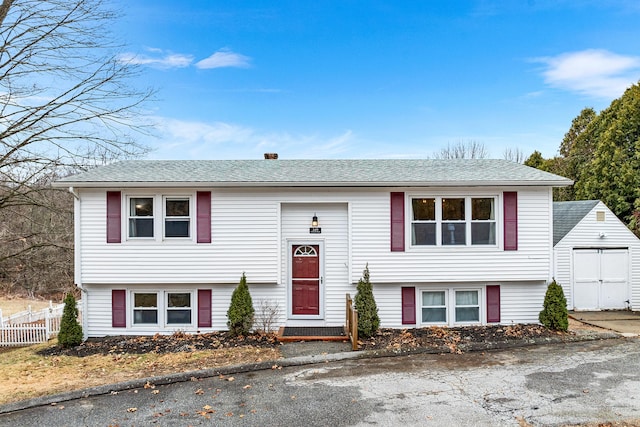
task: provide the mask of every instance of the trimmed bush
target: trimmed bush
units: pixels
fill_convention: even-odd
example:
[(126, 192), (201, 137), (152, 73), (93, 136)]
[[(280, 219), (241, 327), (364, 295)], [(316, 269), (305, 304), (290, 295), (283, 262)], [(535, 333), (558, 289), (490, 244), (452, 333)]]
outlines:
[(61, 320), (60, 331), (58, 335), (58, 344), (66, 348), (79, 345), (83, 340), (83, 333), (81, 325), (77, 322), (78, 312), (76, 304), (76, 300), (73, 295), (69, 294), (65, 297), (62, 319)]
[(234, 336), (245, 335), (249, 334), (254, 322), (254, 310), (252, 300), (246, 280), (245, 274), (243, 273), (239, 284), (233, 292), (230, 306), (227, 312), (229, 332)]
[(367, 264), (363, 272), (363, 276), (359, 281), (357, 287), (357, 293), (354, 301), (356, 309), (358, 313), (358, 337), (368, 338), (374, 335), (377, 331), (379, 327), (380, 321), (377, 307), (373, 293), (372, 285), (370, 282), (368, 264)]
[(568, 317), (567, 302), (561, 286), (554, 281), (550, 283), (546, 292), (543, 305), (543, 309), (539, 315), (539, 321), (545, 326), (550, 329), (562, 331), (568, 331)]

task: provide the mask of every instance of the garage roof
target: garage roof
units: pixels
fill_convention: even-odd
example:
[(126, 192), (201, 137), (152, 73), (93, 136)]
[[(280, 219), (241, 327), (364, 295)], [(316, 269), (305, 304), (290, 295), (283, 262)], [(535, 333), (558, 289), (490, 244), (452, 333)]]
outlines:
[(553, 202), (553, 244), (554, 246), (572, 230), (599, 202), (599, 200), (586, 200), (582, 201)]

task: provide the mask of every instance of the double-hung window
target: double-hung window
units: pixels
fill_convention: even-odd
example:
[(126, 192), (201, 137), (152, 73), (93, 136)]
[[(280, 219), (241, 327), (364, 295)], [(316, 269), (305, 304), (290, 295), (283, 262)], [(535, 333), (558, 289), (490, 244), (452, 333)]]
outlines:
[(166, 321), (167, 325), (180, 324), (192, 324), (192, 314), (191, 293), (168, 292), (166, 295)]
[(496, 246), (496, 216), (495, 211), (496, 197), (446, 197), (415, 197), (411, 199), (411, 241), (413, 246)]
[(422, 323), (447, 323), (447, 291), (422, 291)]
[(173, 197), (165, 197), (164, 222), (164, 236), (168, 238), (183, 237), (190, 238), (190, 226), (191, 222), (190, 217), (190, 201), (188, 197), (175, 198)]
[(447, 325), (466, 324), (475, 324), (481, 322), (480, 298), (481, 294), (479, 289), (459, 289), (452, 288), (443, 290), (425, 290), (421, 291), (421, 322), (424, 324), (443, 324)]
[(154, 201), (153, 197), (129, 197), (128, 226), (129, 229), (128, 236), (132, 238), (154, 238)]
[(133, 311), (133, 325), (142, 326), (148, 325), (181, 326), (192, 326), (194, 317), (194, 295), (192, 292), (176, 291), (155, 292), (145, 291), (132, 291)]
[(414, 198), (412, 201), (412, 212), (413, 216), (412, 221), (412, 244), (417, 245), (436, 245), (436, 198)]
[(496, 245), (496, 227), (495, 204), (495, 198), (471, 198), (471, 205), (472, 216), (471, 221), (471, 241), (472, 245)]
[(479, 291), (475, 290), (455, 290), (455, 323), (476, 322), (480, 321)]
[(143, 325), (158, 324), (158, 293), (151, 293), (137, 292), (133, 294), (134, 307), (133, 312), (134, 313), (133, 320), (134, 325)]
[(155, 195), (145, 196), (132, 195), (127, 198), (127, 237), (133, 240), (154, 240), (191, 239), (193, 235), (193, 227), (195, 223), (193, 216), (192, 196)]
[(465, 198), (442, 198), (441, 202), (442, 222), (441, 226), (442, 234), (442, 245), (466, 245), (466, 229)]

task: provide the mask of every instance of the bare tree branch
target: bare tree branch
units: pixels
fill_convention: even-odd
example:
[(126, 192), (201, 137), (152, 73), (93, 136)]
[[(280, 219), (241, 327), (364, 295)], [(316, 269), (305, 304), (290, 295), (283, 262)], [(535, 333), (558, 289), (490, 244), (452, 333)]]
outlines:
[(454, 144), (448, 143), (447, 147), (443, 148), (438, 152), (433, 155), (433, 158), (438, 159), (482, 159), (488, 157), (488, 153), (483, 143), (475, 141), (466, 141), (468, 142), (459, 141)]
[(117, 59), (122, 48), (109, 32), (117, 15), (106, 0), (3, 0), (0, 4), (0, 279), (35, 291), (33, 280), (40, 282), (44, 278), (60, 287), (59, 279), (69, 280), (72, 276), (72, 197), (67, 193), (49, 188), (51, 179), (120, 158), (138, 157), (147, 150), (135, 141), (135, 135), (149, 131), (138, 118), (153, 92), (149, 89), (139, 90), (130, 85), (131, 78), (137, 76), (141, 69)]

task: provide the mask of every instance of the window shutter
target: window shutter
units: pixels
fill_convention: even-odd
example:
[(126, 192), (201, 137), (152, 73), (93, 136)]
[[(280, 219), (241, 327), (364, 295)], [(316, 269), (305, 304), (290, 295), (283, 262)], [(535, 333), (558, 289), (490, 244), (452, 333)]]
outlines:
[(197, 192), (197, 216), (196, 220), (197, 232), (197, 243), (211, 243), (211, 191), (204, 191), (202, 192)]
[(198, 289), (198, 327), (212, 327), (212, 291), (209, 289)]
[(517, 192), (503, 192), (504, 216), (504, 251), (518, 250), (518, 228), (517, 209), (518, 211), (517, 202)]
[(500, 323), (500, 285), (487, 285), (486, 288), (487, 312), (487, 323)]
[(416, 324), (416, 310), (415, 291), (415, 287), (402, 287), (402, 324)]
[(107, 211), (106, 225), (107, 243), (121, 243), (121, 192), (117, 191), (107, 191), (106, 195)]
[(126, 327), (126, 290), (112, 290), (112, 327)]
[(403, 252), (405, 249), (405, 228), (404, 223), (405, 219), (404, 206), (405, 208), (404, 197), (404, 192), (392, 192), (390, 197), (391, 223), (391, 251)]

